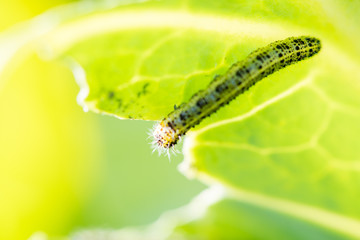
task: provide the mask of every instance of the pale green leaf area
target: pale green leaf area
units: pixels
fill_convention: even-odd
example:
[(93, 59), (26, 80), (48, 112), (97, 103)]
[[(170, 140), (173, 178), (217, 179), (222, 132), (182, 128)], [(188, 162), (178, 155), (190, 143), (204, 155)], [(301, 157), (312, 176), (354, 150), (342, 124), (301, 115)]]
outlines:
[(177, 227), (173, 233), (168, 239), (194, 239), (198, 240), (225, 239), (236, 239), (240, 236), (244, 239), (321, 239), (344, 239), (344, 236), (315, 226), (306, 222), (283, 215), (267, 209), (259, 208), (251, 204), (244, 203), (231, 199), (224, 199), (209, 208), (206, 214), (201, 220), (197, 220), (181, 226)]
[[(110, 239), (134, 239), (138, 240), (153, 239), (174, 239), (179, 240), (183, 239), (196, 240), (221, 239), (333, 239), (349, 239), (347, 236), (333, 231), (325, 226), (317, 226), (303, 219), (295, 218), (273, 208), (263, 207), (255, 204), (260, 198), (251, 195), (249, 199), (246, 199), (244, 192), (240, 194), (227, 192), (219, 186), (214, 186), (205, 190), (196, 197), (188, 204), (178, 209), (166, 212), (155, 222), (147, 227), (140, 228), (126, 228), (114, 231), (110, 231), (101, 229), (80, 231), (73, 234), (71, 239), (82, 240), (91, 239), (95, 240)], [(345, 220), (339, 224), (343, 227), (353, 224)], [(277, 206), (285, 209), (288, 207), (285, 202), (284, 206)], [(330, 223), (336, 223), (330, 221), (333, 216), (328, 215)], [(323, 214), (315, 211), (313, 214)]]
[[(319, 38), (323, 46), (319, 54), (308, 60), (295, 64), (268, 77), (196, 127), (185, 137), (183, 151), (185, 159), (182, 165), (184, 174), (197, 178), (209, 184), (219, 184), (245, 198), (222, 202), (212, 208), (206, 217), (182, 229), (187, 232), (205, 232), (223, 219), (234, 219), (234, 226), (228, 225), (214, 228), (218, 236), (233, 237), (225, 235), (226, 229), (241, 226), (241, 231), (235, 233), (250, 239), (261, 239), (282, 237), (328, 239), (349, 238), (360, 238), (360, 208), (357, 203), (360, 196), (360, 142), (358, 138), (360, 131), (360, 47), (358, 43), (360, 38), (360, 3), (355, 1), (259, 1), (150, 1), (87, 14), (62, 24), (44, 37), (43, 44), (46, 54), (64, 59), (74, 70), (76, 78), (85, 94), (79, 99), (79, 103), (90, 110), (123, 118), (150, 120), (159, 120), (166, 116), (174, 107), (188, 100), (193, 94), (202, 89), (218, 74), (223, 74), (233, 63), (246, 57), (250, 52), (271, 42), (292, 36), (309, 35)], [(269, 230), (269, 235), (257, 232), (264, 224)], [(246, 219), (251, 219), (250, 228)]]

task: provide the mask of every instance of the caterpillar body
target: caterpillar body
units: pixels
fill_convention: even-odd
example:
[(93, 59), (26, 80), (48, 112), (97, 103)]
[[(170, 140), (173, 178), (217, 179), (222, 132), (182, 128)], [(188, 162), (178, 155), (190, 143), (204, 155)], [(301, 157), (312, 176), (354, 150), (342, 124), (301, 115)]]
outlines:
[(182, 104), (155, 126), (152, 134), (154, 138), (153, 145), (161, 152), (168, 150), (173, 147), (188, 130), (198, 124), (205, 118), (210, 115), (248, 89), (257, 82), (269, 75), (287, 66), (313, 56), (321, 50), (321, 42), (317, 38), (306, 36), (300, 37), (292, 37), (282, 40), (274, 42), (265, 47), (258, 49), (251, 53), (247, 58), (232, 65), (224, 75), (215, 77), (206, 89), (200, 91), (193, 95), (188, 102)]

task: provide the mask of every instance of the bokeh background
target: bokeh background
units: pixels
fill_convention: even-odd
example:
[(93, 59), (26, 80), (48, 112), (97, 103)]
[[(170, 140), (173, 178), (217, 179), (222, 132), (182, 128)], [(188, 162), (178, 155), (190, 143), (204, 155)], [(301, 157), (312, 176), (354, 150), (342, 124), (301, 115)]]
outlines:
[[(156, 220), (164, 211), (182, 206), (203, 189), (203, 185), (198, 182), (188, 180), (178, 172), (177, 166), (182, 159), (181, 155), (175, 157), (169, 162), (167, 158), (152, 154), (147, 138), (148, 129), (152, 127), (153, 122), (121, 120), (84, 111), (76, 102), (76, 96), (79, 90), (69, 69), (60, 62), (45, 62), (34, 53), (30, 56), (10, 63), (0, 76), (0, 239), (27, 239), (35, 232), (42, 231), (51, 236), (65, 236), (76, 230), (94, 228), (108, 228), (117, 229), (122, 227), (146, 224)], [(72, 2), (67, 0), (15, 0), (9, 1), (1, 0), (0, 9), (0, 35), (22, 22), (32, 18), (51, 8)]]

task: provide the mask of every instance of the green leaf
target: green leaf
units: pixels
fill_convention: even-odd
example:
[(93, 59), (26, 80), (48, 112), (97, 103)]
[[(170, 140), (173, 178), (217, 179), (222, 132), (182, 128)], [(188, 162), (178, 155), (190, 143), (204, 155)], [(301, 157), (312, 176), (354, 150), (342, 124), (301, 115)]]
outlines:
[[(278, 203), (285, 202), (293, 206), (286, 209), (286, 214), (341, 233), (349, 237), (360, 237), (360, 210), (358, 206), (360, 178), (360, 143), (357, 139), (360, 129), (360, 72), (360, 46), (358, 42), (360, 35), (360, 3), (353, 1), (241, 1), (201, 1), (150, 1), (85, 15), (62, 24), (43, 39), (44, 53), (50, 56), (60, 56), (70, 63), (82, 88), (82, 94), (79, 98), (80, 104), (94, 111), (113, 115), (122, 118), (158, 120), (165, 116), (177, 105), (187, 101), (194, 93), (206, 87), (215, 75), (224, 73), (233, 63), (246, 57), (250, 52), (271, 42), (291, 36), (310, 35), (322, 40), (323, 48), (319, 54), (311, 59), (297, 64), (268, 77), (202, 123), (186, 136), (183, 150), (185, 157), (183, 167), (185, 174), (194, 176), (210, 184), (220, 183), (232, 192), (253, 194), (266, 197), (252, 204), (268, 208), (273, 206), (265, 203), (269, 198)], [(343, 218), (354, 224), (342, 229)], [(327, 213), (334, 217), (335, 224), (326, 220)], [(299, 215), (299, 208), (308, 210)], [(317, 217), (318, 211), (325, 214)], [(281, 212), (281, 207), (273, 210)], [(264, 219), (260, 213), (257, 218)]]
[[(110, 239), (195, 239), (205, 240), (218, 239), (325, 239), (345, 239), (348, 237), (325, 226), (318, 226), (304, 219), (300, 219), (286, 213), (282, 210), (278, 211), (274, 209), (255, 205), (252, 201), (258, 202), (259, 198), (253, 196), (248, 198), (242, 194), (241, 195), (227, 194), (221, 187), (217, 186), (208, 189), (204, 191), (189, 204), (178, 209), (165, 213), (155, 222), (151, 225), (145, 228), (127, 228), (115, 231), (103, 230), (88, 230), (80, 231), (72, 235), (72, 239), (83, 240), (90, 238), (95, 240)], [(350, 228), (352, 223), (342, 218), (342, 228)], [(333, 216), (327, 214), (328, 222), (334, 220)], [(286, 203), (284, 207), (280, 206), (278, 208), (286, 209)]]
[(334, 232), (328, 229), (324, 229), (307, 222), (281, 214), (275, 211), (272, 211), (266, 208), (260, 208), (251, 204), (245, 203), (230, 199), (225, 199), (210, 207), (203, 218), (178, 227), (168, 239), (175, 239), (181, 235), (184, 239), (237, 239), (240, 235), (244, 239), (344, 239), (345, 236)]
[[(179, 222), (178, 226), (172, 232), (168, 239), (176, 239), (180, 236), (184, 239), (238, 239), (241, 235), (243, 239), (345, 239), (344, 235), (331, 231), (334, 229), (328, 229), (317, 226), (303, 219), (298, 219), (273, 209), (254, 205), (252, 202), (248, 202), (240, 195), (240, 199), (233, 196), (220, 199), (207, 207), (205, 214), (200, 218), (182, 224)], [(204, 194), (203, 192), (203, 197), (211, 198), (215, 194), (219, 194), (219, 191), (213, 191), (217, 189), (211, 189)], [(200, 204), (203, 204), (204, 200), (199, 202), (197, 208), (201, 209)], [(193, 208), (197, 205), (195, 201), (191, 203)], [(168, 215), (167, 219), (164, 217), (163, 221), (171, 219)]]

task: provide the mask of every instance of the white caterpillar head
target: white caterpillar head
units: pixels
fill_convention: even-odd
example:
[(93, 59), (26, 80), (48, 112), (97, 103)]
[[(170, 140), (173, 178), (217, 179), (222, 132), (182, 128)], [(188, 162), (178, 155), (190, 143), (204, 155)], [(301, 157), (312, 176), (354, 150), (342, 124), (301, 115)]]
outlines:
[(159, 154), (163, 153), (167, 153), (168, 156), (169, 154), (169, 150), (171, 149), (175, 151), (174, 148), (175, 144), (180, 140), (180, 136), (175, 129), (174, 129), (168, 124), (163, 121), (161, 121), (161, 122), (155, 125), (151, 135), (153, 138), (152, 144), (154, 147), (154, 151), (158, 150)]

